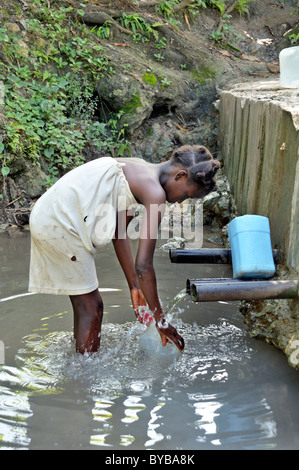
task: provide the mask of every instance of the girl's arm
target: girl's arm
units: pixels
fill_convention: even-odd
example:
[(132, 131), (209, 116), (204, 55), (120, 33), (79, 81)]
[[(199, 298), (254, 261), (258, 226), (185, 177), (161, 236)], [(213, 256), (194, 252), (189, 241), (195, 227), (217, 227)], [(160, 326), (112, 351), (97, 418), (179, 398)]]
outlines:
[(158, 295), (156, 277), (153, 264), (154, 254), (159, 226), (163, 216), (165, 208), (165, 203), (158, 204), (159, 200), (156, 204), (145, 204), (145, 210), (138, 249), (135, 264), (139, 282), (142, 291), (150, 309), (153, 313), (156, 322), (156, 326), (160, 334), (163, 346), (170, 340), (174, 342), (181, 352), (184, 348), (184, 340), (177, 332), (174, 327), (167, 322), (164, 316)]
[[(117, 226), (113, 243), (116, 254), (124, 273), (130, 290), (133, 307), (134, 312), (137, 318), (139, 317), (139, 306), (146, 306), (146, 301), (140, 288), (138, 277), (136, 271), (133, 257), (131, 249), (130, 243), (127, 237), (126, 229), (132, 217), (129, 216), (124, 212), (118, 214), (117, 222)], [(122, 227), (119, 227), (118, 221), (122, 221), (125, 223), (121, 223)]]
[(157, 322), (164, 316), (158, 295), (157, 288), (156, 276), (153, 263), (155, 249), (157, 239), (158, 229), (164, 213), (164, 204), (154, 203), (156, 204), (146, 204), (144, 207), (144, 213), (140, 235), (139, 244), (136, 257), (135, 264), (136, 271), (141, 289), (147, 301), (149, 308), (154, 315), (156, 322)]

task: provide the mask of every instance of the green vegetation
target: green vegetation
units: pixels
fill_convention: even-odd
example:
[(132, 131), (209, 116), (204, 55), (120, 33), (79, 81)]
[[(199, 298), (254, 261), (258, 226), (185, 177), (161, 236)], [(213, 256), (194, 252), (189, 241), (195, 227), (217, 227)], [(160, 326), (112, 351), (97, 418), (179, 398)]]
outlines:
[(132, 97), (132, 98), (126, 105), (123, 110), (123, 113), (126, 114), (131, 114), (135, 112), (136, 108), (141, 107), (142, 105), (140, 100), (140, 96), (138, 94), (134, 94)]
[(289, 37), (291, 44), (295, 44), (299, 43), (299, 33), (294, 33), (289, 36)]
[(139, 15), (135, 14), (126, 15), (124, 12), (120, 18), (119, 17), (119, 22), (123, 27), (133, 31), (135, 40), (145, 42), (149, 41), (153, 37), (157, 41), (159, 37), (158, 33), (154, 28), (160, 23), (156, 23), (152, 26), (141, 17)]
[(142, 78), (144, 82), (150, 85), (155, 85), (157, 83), (157, 79), (153, 73), (151, 72), (149, 73), (145, 73)]
[[(25, 159), (29, 165), (40, 165), (47, 173), (46, 184), (52, 184), (61, 174), (85, 161), (85, 148), (92, 147), (102, 152), (108, 152), (115, 156), (130, 154), (130, 143), (127, 138), (124, 115), (132, 113), (141, 105), (139, 96), (135, 95), (125, 108), (116, 113), (108, 113), (109, 118), (99, 120), (98, 111), (101, 105), (96, 90), (98, 78), (111, 76), (116, 73), (111, 66), (105, 45), (111, 39), (112, 27), (116, 24), (127, 32), (134, 42), (149, 43), (157, 50), (153, 55), (156, 62), (165, 62), (163, 51), (168, 45), (167, 37), (159, 37), (158, 28), (166, 25), (175, 29), (183, 25), (180, 20), (188, 24), (187, 15), (191, 19), (203, 9), (212, 8), (218, 10), (222, 22), (220, 28), (212, 34), (212, 39), (219, 43), (232, 32), (229, 24), (230, 14), (226, 0), (196, 0), (188, 2), (184, 10), (180, 10), (181, 0), (161, 0), (154, 8), (155, 12), (163, 18), (163, 23), (152, 23), (142, 17), (142, 13), (133, 12), (129, 14), (123, 12), (116, 17), (106, 15), (108, 19), (101, 25), (90, 27), (82, 21), (88, 1), (84, 0), (75, 8), (70, 1), (63, 0), (31, 0), (27, 6), (25, 23), (26, 37), (31, 39), (25, 43), (21, 31), (12, 31), (3, 20), (0, 30), (0, 85), (4, 84), (4, 98), (3, 110), (0, 97), (0, 113), (2, 132), (0, 144), (0, 177), (4, 179), (15, 172), (20, 158)], [(155, 86), (159, 80), (162, 91), (173, 83), (165, 77), (156, 77), (152, 72), (143, 74), (142, 79), (145, 84)], [(235, 10), (241, 13), (248, 11), (248, 3), (256, 0), (239, 0), (233, 4)], [(197, 80), (203, 81), (214, 76), (207, 70), (190, 72)], [(22, 17), (22, 12), (16, 8), (15, 15)], [(121, 66), (129, 72), (131, 65)], [(186, 64), (182, 64), (181, 70), (186, 69)]]
[(103, 74), (113, 74), (103, 48), (99, 43), (97, 34), (71, 18), (72, 7), (48, 9), (47, 3), (40, 0), (32, 0), (31, 5), (31, 14), (27, 25), (33, 39), (32, 48), (28, 49), (19, 35), (10, 33), (5, 27), (0, 29), (0, 47), (7, 59), (5, 63), (1, 64), (0, 79), (4, 83), (5, 105), (4, 139), (0, 146), (0, 167), (3, 178), (8, 175), (16, 160), (21, 156), (31, 163), (41, 165), (45, 162), (48, 174), (47, 183), (53, 183), (59, 174), (84, 162), (83, 149), (87, 144), (91, 144), (101, 150), (105, 149), (115, 155), (121, 154), (129, 147), (122, 129), (116, 129), (117, 116), (107, 122), (100, 122), (94, 117), (98, 104), (95, 92), (96, 81)]
[[(299, 25), (298, 23), (288, 36), (289, 39), (292, 45), (295, 45), (299, 43)], [(292, 11), (292, 14), (296, 13), (299, 17), (299, 1), (298, 3), (298, 7)]]
[(191, 76), (193, 77), (201, 83), (204, 83), (207, 79), (211, 79), (215, 77), (215, 73), (207, 68), (208, 67), (201, 67), (199, 68), (191, 71)]
[[(200, 9), (205, 9), (209, 7), (219, 10), (220, 14), (222, 15), (226, 12), (227, 8), (231, 3), (226, 0), (195, 0), (192, 2), (188, 2), (187, 9), (194, 14), (199, 14)], [(162, 16), (169, 19), (173, 17), (178, 9), (181, 0), (162, 0), (156, 8), (156, 11)], [(233, 3), (233, 9), (241, 13), (248, 13), (248, 3), (257, 0), (238, 0)]]

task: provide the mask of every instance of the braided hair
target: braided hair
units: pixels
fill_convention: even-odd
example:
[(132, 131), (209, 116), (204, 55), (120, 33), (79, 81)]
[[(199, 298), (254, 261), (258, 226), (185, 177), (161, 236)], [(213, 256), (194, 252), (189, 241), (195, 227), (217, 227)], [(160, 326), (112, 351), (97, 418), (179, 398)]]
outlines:
[(185, 145), (173, 151), (173, 153), (170, 160), (172, 165), (182, 167), (188, 172), (188, 177), (190, 182), (195, 182), (203, 191), (204, 195), (205, 195), (217, 189), (216, 182), (216, 173), (220, 167), (220, 163), (214, 159), (212, 155), (206, 147), (199, 145), (192, 146), (190, 145)]

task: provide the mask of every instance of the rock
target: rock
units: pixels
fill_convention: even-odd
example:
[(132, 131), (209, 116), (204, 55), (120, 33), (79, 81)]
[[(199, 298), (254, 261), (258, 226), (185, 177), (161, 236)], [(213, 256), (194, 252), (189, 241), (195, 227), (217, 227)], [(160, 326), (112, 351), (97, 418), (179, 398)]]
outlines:
[(112, 112), (117, 113), (122, 112), (121, 124), (122, 126), (127, 125), (128, 133), (130, 134), (140, 126), (150, 116), (153, 109), (153, 104), (151, 98), (151, 93), (145, 90), (143, 86), (139, 81), (128, 75), (116, 73), (113, 77), (103, 77), (98, 83), (96, 88), (101, 100), (106, 102)]
[(174, 143), (170, 138), (168, 133), (163, 125), (155, 122), (148, 132), (148, 136), (143, 140), (142, 145), (142, 152), (145, 158), (146, 159), (152, 162), (160, 162), (165, 160), (169, 158), (173, 151), (174, 147)]
[(227, 194), (226, 196), (225, 194), (221, 196), (217, 202), (217, 205), (219, 210), (224, 217), (229, 217), (231, 213), (230, 206), (230, 199)]
[(18, 44), (19, 54), (24, 57), (27, 58), (29, 55), (29, 47), (24, 41), (20, 39), (16, 39), (16, 41)]
[(35, 44), (35, 48), (38, 50), (42, 50), (46, 49), (47, 45), (48, 45), (47, 41), (42, 38), (41, 39), (40, 37), (36, 39)]
[(299, 334), (297, 333), (292, 336), (292, 337), (288, 343), (287, 348), (286, 346), (285, 352), (287, 356), (289, 364), (293, 367), (297, 369), (299, 369)]
[(20, 155), (14, 159), (10, 166), (10, 175), (14, 175), (22, 173), (27, 170), (27, 163), (25, 159), (22, 155)]
[(165, 244), (160, 247), (163, 251), (167, 251), (171, 249), (184, 249), (185, 247), (185, 241), (183, 238), (176, 237), (169, 239)]
[(215, 191), (211, 193), (204, 197), (203, 202), (203, 210), (206, 211), (210, 210), (215, 207), (217, 203), (221, 196), (218, 192)]
[(224, 244), (221, 236), (217, 235), (213, 235), (215, 236), (208, 237), (207, 239), (209, 242), (218, 246), (222, 246)]
[(1, 224), (0, 225), (0, 232), (2, 232), (6, 231), (9, 226), (9, 223), (3, 223)]
[(5, 24), (5, 28), (7, 32), (7, 33), (16, 34), (20, 33), (21, 30), (20, 29), (19, 25), (16, 23), (8, 22), (6, 23)]
[[(136, 130), (142, 127), (149, 118), (156, 120), (163, 117), (170, 116), (178, 121), (191, 121), (195, 123), (198, 118), (205, 120), (215, 98), (216, 89), (213, 80), (204, 77), (208, 73), (206, 66), (198, 66), (196, 70), (186, 74), (183, 70), (171, 69), (165, 64), (158, 64), (152, 63), (150, 69), (147, 64), (138, 61), (138, 57), (134, 57), (136, 63), (134, 72), (125, 73), (121, 67), (117, 68), (113, 76), (101, 77), (96, 87), (101, 101), (112, 113), (122, 114), (120, 125), (126, 125), (129, 135), (133, 135)], [(119, 63), (126, 60), (132, 61), (132, 56), (117, 57)], [(197, 135), (192, 136), (194, 141), (198, 141), (200, 137), (197, 131)]]
[(106, 21), (111, 22), (111, 17), (106, 13), (102, 11), (95, 7), (94, 8), (90, 8), (90, 10), (85, 11), (85, 13), (83, 19), (84, 23), (94, 25), (103, 25)]
[(266, 64), (268, 69), (271, 73), (278, 74), (280, 70), (280, 67), (278, 62), (274, 63), (268, 63)]
[(37, 197), (41, 195), (45, 191), (45, 187), (43, 184), (46, 178), (45, 174), (38, 165), (36, 165), (29, 168), (20, 176), (16, 177), (15, 182), (18, 188), (18, 191), (24, 194), (24, 196), (32, 199)]
[(250, 45), (248, 47), (248, 52), (253, 55), (258, 53), (261, 49), (261, 45), (254, 41), (252, 41)]

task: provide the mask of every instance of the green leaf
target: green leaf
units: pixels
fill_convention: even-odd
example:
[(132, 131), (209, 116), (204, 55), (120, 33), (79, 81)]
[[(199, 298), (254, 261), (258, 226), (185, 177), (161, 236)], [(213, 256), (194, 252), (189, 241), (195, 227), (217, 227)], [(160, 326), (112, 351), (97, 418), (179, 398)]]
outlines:
[(54, 154), (54, 150), (53, 148), (49, 148), (45, 150), (45, 155), (48, 159), (49, 158)]
[(0, 28), (0, 41), (8, 42), (9, 40), (8, 36), (6, 34), (6, 29), (2, 28)]
[(51, 73), (50, 73), (46, 71), (43, 73), (43, 79), (42, 80), (44, 81), (51, 77)]
[(6, 177), (10, 172), (10, 168), (6, 166), (4, 166), (3, 168), (2, 166), (1, 172), (3, 177)]
[(4, 145), (1, 141), (0, 143), (0, 154), (2, 154), (4, 150)]
[(234, 51), (238, 53), (241, 53), (241, 51), (230, 44), (228, 43), (226, 43), (226, 46)]

